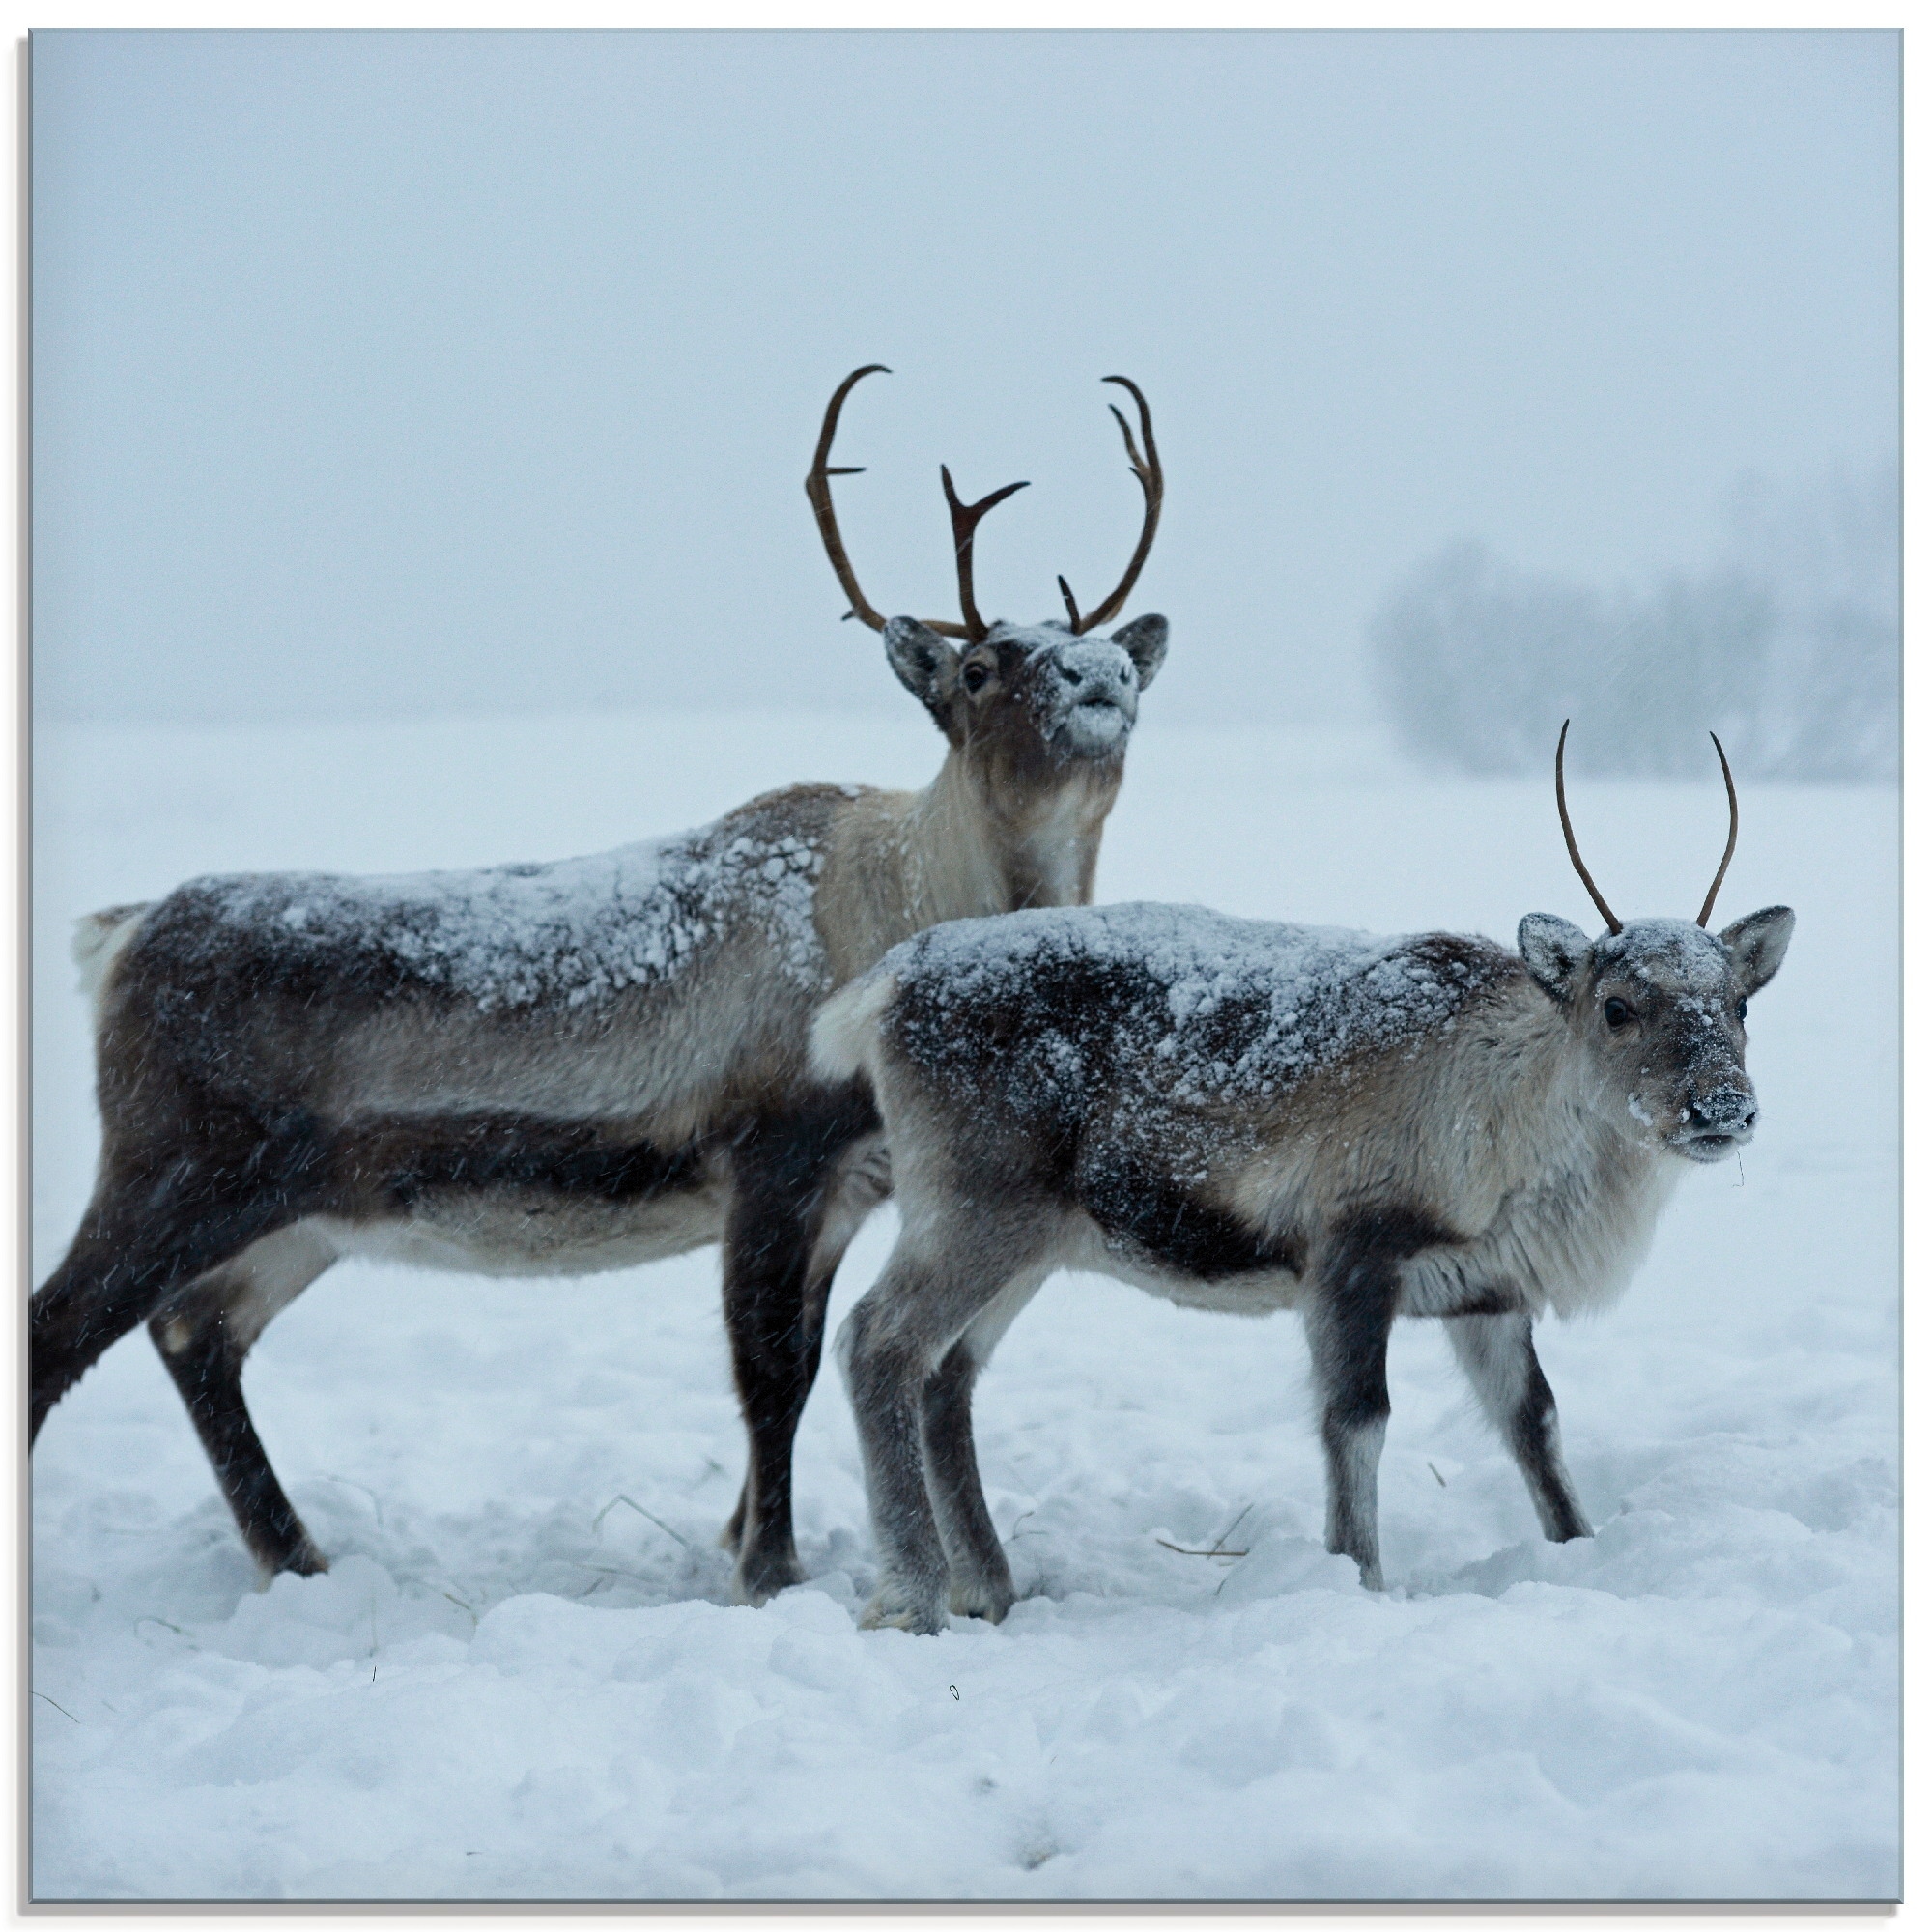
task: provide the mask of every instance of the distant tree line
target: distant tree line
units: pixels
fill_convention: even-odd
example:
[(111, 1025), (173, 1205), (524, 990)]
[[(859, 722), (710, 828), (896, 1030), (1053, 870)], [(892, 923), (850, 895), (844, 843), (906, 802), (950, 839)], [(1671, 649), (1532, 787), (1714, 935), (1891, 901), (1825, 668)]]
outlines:
[(1720, 555), (1705, 572), (1663, 574), (1646, 585), (1610, 589), (1515, 568), (1478, 542), (1458, 543), (1421, 564), (1397, 584), (1370, 621), (1371, 663), (1382, 701), (1406, 749), (1426, 764), (1475, 774), (1525, 773), (1548, 765), (1560, 719), (1575, 717), (1570, 752), (1578, 772), (1703, 777), (1711, 755), (1705, 730), (1719, 731), (1737, 770), (1766, 780), (1850, 781), (1897, 778), (1900, 769), (1900, 469), (1894, 461), (1854, 477), (1840, 473), (1800, 488), (1748, 480), (1734, 493)]

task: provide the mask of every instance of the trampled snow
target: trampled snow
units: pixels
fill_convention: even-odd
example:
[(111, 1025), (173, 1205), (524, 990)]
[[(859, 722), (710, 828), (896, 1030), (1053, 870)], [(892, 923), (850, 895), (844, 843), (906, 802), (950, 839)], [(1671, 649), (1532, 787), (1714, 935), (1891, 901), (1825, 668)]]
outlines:
[[(1005, 1339), (977, 1399), (981, 1472), (1024, 1598), (998, 1630), (958, 1620), (938, 1638), (855, 1629), (873, 1567), (849, 1410), (828, 1371), (800, 1435), (798, 1520), (810, 1584), (756, 1611), (730, 1606), (720, 1527), (743, 1467), (711, 1254), (591, 1279), (516, 1283), (342, 1264), (274, 1323), (249, 1362), (248, 1393), (272, 1456), (334, 1570), (260, 1592), (176, 1396), (144, 1334), (121, 1342), (50, 1418), (35, 1457), (33, 1890), (38, 1898), (1503, 1897), (1887, 1897), (1898, 1888), (1895, 794), (1746, 786), (1740, 846), (1716, 923), (1776, 901), (1799, 911), (1791, 957), (1750, 1010), (1762, 1122), (1742, 1162), (1688, 1172), (1631, 1293), (1603, 1316), (1538, 1333), (1595, 1542), (1544, 1545), (1515, 1469), (1474, 1413), (1434, 1323), (1398, 1331), (1380, 1499), (1387, 1595), (1321, 1549), (1322, 1489), (1299, 1324), (1183, 1311), (1091, 1277), (1052, 1282)], [(88, 1044), (67, 948), (70, 918), (218, 869), (404, 870), (596, 850), (696, 823), (789, 778), (921, 782), (941, 746), (911, 705), (896, 732), (867, 720), (616, 718), (214, 732), (48, 731), (39, 743), (36, 1278), (58, 1260), (92, 1180)], [(1585, 912), (1544, 783), (1425, 783), (1362, 741), (1170, 730), (1148, 701), (1101, 866), (1100, 894), (1387, 932), (1439, 927), (1509, 940), (1525, 911)], [(1625, 917), (1694, 910), (1723, 840), (1717, 786), (1577, 784), (1572, 809), (1595, 874)], [(856, 1243), (833, 1295), (834, 1323), (876, 1274), (894, 1233), (887, 1208)]]

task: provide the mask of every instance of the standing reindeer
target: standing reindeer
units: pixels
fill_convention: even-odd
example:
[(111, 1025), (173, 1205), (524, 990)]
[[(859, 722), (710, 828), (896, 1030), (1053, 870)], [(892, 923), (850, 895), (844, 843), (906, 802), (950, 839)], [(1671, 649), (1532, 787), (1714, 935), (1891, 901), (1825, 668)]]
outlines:
[(1140, 539), (1118, 587), (1084, 616), (1061, 579), (1068, 618), (1028, 628), (982, 620), (974, 598), (973, 539), (980, 519), (1022, 483), (962, 505), (945, 469), (963, 622), (884, 618), (861, 593), (832, 510), (829, 457), (845, 397), (876, 365), (849, 375), (830, 400), (806, 488), (839, 584), (949, 742), (939, 776), (921, 793), (810, 784), (763, 795), (697, 832), (578, 860), (392, 878), (277, 873), (199, 878), (158, 901), (92, 915), (75, 945), (95, 1004), (102, 1148), (95, 1194), (66, 1259), (31, 1300), (32, 1429), (110, 1344), (144, 1319), (182, 1394), (248, 1547), (267, 1573), (327, 1567), (276, 1479), (242, 1399), (242, 1365), (266, 1324), (344, 1253), (492, 1274), (556, 1275), (625, 1266), (723, 1240), (724, 1309), (751, 1461), (726, 1534), (740, 1595), (754, 1604), (799, 1578), (789, 1498), (793, 1435), (818, 1363), (826, 1293), (846, 1244), (891, 1183), (873, 1105), (849, 1078), (824, 1083), (809, 1065), (809, 1022), (821, 1000), (912, 933), (942, 919), (1091, 900), (1097, 850), (1143, 691), (1163, 662), (1168, 623), (1148, 614), (1102, 639), (1088, 635), (1122, 608), (1154, 539), (1164, 490), (1147, 403), (1133, 384), (1141, 441), (1115, 409), (1145, 505)]
[(1795, 922), (1783, 906), (1756, 912), (1715, 936), (1705, 929), (1737, 838), (1737, 802), (1725, 760), (1731, 841), (1697, 920), (1617, 921), (1583, 867), (1566, 812), (1559, 736), (1556, 795), (1569, 852), (1608, 926), (1599, 940), (1548, 914), (1521, 921), (1515, 953), (1488, 940), (1437, 932), (1401, 939), (1228, 919), (1197, 908), (1130, 905), (965, 922), (921, 934), (831, 1002), (815, 1027), (814, 1058), (828, 1082), (867, 1075), (890, 1139), (902, 1231), (884, 1276), (854, 1309), (838, 1342), (857, 1417), (882, 1571), (864, 1621), (930, 1633), (952, 1611), (1000, 1619), (1014, 1600), (1010, 1573), (980, 1488), (969, 1411), (973, 1382), (1006, 1328), (1056, 1267), (1103, 1271), (1179, 1303), (1251, 1314), (1300, 1308), (1309, 1337), (1328, 1479), (1327, 1545), (1380, 1589), (1376, 1476), (1389, 1409), (1384, 1354), (1395, 1316), (1435, 1316), (1522, 1472), (1546, 1536), (1556, 1542), (1592, 1534), (1561, 1459), (1554, 1404), (1531, 1342), (1534, 1316), (1607, 1302), (1628, 1285), (1683, 1163), (1719, 1160), (1751, 1137), (1757, 1103), (1744, 1065), (1746, 1001), (1777, 971)]

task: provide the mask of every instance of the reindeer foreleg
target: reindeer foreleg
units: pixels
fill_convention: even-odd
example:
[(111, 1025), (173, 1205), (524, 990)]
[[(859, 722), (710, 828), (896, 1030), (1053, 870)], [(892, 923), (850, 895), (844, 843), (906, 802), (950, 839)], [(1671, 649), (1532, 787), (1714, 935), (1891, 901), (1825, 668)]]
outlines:
[(1547, 1539), (1558, 1542), (1591, 1536), (1593, 1531), (1577, 1498), (1562, 1457), (1555, 1403), (1534, 1349), (1529, 1314), (1454, 1316), (1444, 1321), (1452, 1347), (1490, 1421), (1497, 1429), (1522, 1474)]
[(1378, 1467), (1390, 1408), (1386, 1373), (1387, 1343), (1401, 1295), (1401, 1264), (1439, 1238), (1439, 1232), (1423, 1217), (1404, 1209), (1387, 1208), (1357, 1211), (1337, 1228), (1319, 1268), (1305, 1315), (1328, 1478), (1327, 1548), (1356, 1560), (1365, 1588), (1383, 1588), (1378, 1541)]

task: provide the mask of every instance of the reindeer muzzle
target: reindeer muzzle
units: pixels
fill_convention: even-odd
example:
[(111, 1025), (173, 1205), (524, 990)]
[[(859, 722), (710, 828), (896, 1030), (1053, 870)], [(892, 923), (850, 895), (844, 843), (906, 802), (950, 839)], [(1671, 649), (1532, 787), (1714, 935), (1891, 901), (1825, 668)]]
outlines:
[(1757, 1112), (1754, 1094), (1747, 1089), (1721, 1088), (1692, 1097), (1685, 1110), (1680, 1131), (1670, 1136), (1668, 1143), (1673, 1151), (1698, 1161), (1717, 1161), (1749, 1142), (1753, 1135)]
[(1062, 646), (1053, 668), (1057, 677), (1060, 717), (1057, 729), (1075, 752), (1102, 753), (1113, 750), (1124, 740), (1138, 714), (1138, 682), (1131, 660), (1123, 649), (1107, 643)]

